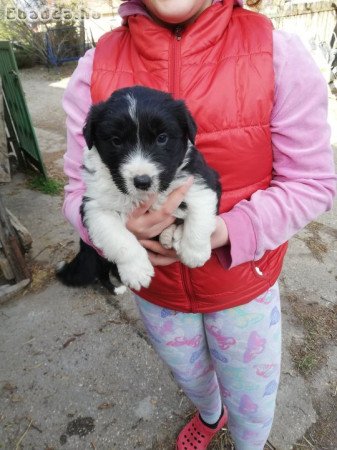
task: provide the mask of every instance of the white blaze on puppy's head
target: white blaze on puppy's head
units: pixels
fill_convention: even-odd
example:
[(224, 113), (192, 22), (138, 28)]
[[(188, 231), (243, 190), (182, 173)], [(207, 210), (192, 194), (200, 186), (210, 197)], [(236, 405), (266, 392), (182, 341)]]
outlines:
[(148, 155), (146, 155), (141, 146), (139, 131), (139, 120), (137, 114), (137, 101), (132, 94), (127, 94), (125, 97), (129, 105), (128, 109), (131, 119), (137, 126), (137, 144), (133, 152), (131, 152), (126, 161), (121, 167), (120, 172), (126, 184), (127, 189), (129, 193), (137, 196), (137, 193), (143, 197), (145, 192), (157, 192), (159, 185), (159, 177), (161, 170), (158, 163), (154, 163)]
[(127, 93), (126, 98), (129, 104), (129, 106), (128, 110), (131, 118), (137, 126), (138, 128), (139, 126), (139, 124), (137, 116), (137, 102), (133, 95)]

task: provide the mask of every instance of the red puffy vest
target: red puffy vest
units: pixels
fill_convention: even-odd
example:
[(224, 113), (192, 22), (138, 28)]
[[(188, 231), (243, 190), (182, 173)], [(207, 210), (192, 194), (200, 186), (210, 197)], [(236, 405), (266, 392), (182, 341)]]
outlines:
[[(222, 186), (221, 212), (229, 211), (235, 204), (244, 199), (248, 200), (255, 191), (269, 187), (272, 175), (272, 153), (270, 119), (274, 97), (274, 80), (272, 50), (272, 24), (264, 16), (233, 6), (232, 0), (225, 0), (206, 9), (195, 22), (185, 28), (177, 27), (173, 30), (160, 26), (145, 16), (138, 15), (129, 17), (128, 24), (105, 34), (99, 41), (96, 47), (91, 82), (91, 94), (93, 103), (106, 100), (115, 89), (135, 85), (142, 85), (172, 93), (174, 97), (185, 100), (198, 126), (196, 145), (210, 165), (220, 173)], [(212, 312), (246, 303), (267, 290), (277, 279), (280, 273), (286, 248), (285, 244), (272, 251), (267, 251), (260, 261), (248, 262), (226, 271), (214, 251), (208, 262), (201, 268), (190, 269), (178, 262), (164, 267), (156, 267), (154, 277), (148, 289), (144, 289), (136, 293), (155, 304), (179, 311), (194, 312)]]

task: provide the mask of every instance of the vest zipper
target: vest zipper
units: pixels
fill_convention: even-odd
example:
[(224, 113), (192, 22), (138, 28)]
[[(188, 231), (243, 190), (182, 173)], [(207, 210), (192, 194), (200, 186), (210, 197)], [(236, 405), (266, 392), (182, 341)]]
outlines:
[(182, 36), (183, 27), (180, 25), (179, 25), (175, 27), (174, 31), (175, 37), (176, 35), (176, 40), (179, 41), (181, 40)]
[(197, 303), (194, 296), (192, 285), (190, 278), (189, 268), (183, 264), (181, 262), (180, 266), (181, 276), (183, 285), (186, 295), (188, 298), (190, 302), (190, 308), (192, 313), (195, 313), (197, 309)]
[(183, 28), (182, 26), (176, 26), (173, 31), (172, 55), (172, 61), (170, 73), (170, 84), (169, 88), (174, 97), (178, 98), (180, 94), (180, 67), (181, 47), (181, 43)]
[[(181, 51), (181, 43), (183, 30), (183, 26), (176, 26), (173, 31), (173, 38), (171, 58), (172, 62), (170, 70), (170, 84), (169, 88), (171, 92), (175, 98), (180, 98), (180, 83)], [(190, 302), (190, 307), (192, 312), (196, 312), (196, 302), (194, 298), (192, 285), (190, 279), (189, 268), (182, 264), (181, 263), (180, 268), (182, 281), (185, 292)]]

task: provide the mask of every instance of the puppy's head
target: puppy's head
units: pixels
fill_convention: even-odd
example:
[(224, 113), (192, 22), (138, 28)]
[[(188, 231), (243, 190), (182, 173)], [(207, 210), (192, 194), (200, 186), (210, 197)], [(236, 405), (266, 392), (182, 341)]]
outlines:
[(115, 91), (107, 101), (93, 106), (90, 111), (83, 131), (86, 142), (89, 149), (95, 146), (102, 160), (109, 169), (113, 179), (118, 188), (124, 193), (140, 198), (149, 193), (164, 191), (169, 185), (179, 169), (186, 161), (189, 141), (194, 144), (196, 133), (196, 126), (183, 101), (174, 100), (170, 94), (144, 87), (136, 86)]

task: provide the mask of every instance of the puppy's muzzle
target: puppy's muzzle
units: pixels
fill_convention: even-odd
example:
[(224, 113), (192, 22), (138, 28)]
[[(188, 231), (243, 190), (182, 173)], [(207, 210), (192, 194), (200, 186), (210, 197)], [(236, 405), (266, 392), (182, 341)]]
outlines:
[(142, 175), (134, 177), (134, 186), (138, 189), (144, 190), (145, 191), (149, 189), (151, 187), (152, 181), (151, 177), (147, 175)]

